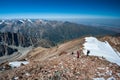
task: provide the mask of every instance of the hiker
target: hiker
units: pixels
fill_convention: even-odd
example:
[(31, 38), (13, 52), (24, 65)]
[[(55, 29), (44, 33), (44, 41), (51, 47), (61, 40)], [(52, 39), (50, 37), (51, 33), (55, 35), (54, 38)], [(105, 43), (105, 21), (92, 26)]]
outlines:
[(89, 56), (90, 50), (87, 50), (87, 56)]
[(80, 54), (77, 50), (77, 58), (79, 58)]

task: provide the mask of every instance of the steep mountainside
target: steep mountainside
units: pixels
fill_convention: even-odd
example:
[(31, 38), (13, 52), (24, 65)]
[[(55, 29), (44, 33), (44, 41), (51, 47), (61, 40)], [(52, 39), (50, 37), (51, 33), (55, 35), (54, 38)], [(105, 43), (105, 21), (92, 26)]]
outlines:
[[(4, 32), (6, 33), (0, 33), (0, 48), (1, 46), (0, 51), (0, 57), (6, 55), (6, 56), (9, 55), (13, 54), (13, 53), (18, 51), (17, 48), (14, 48), (17, 47), (30, 47), (28, 46), (38, 47), (39, 46), (48, 48), (49, 47), (54, 46), (54, 42), (53, 44), (51, 41), (43, 39), (32, 38), (26, 35), (25, 35), (18, 33)], [(14, 47), (10, 47), (12, 46), (16, 46)]]

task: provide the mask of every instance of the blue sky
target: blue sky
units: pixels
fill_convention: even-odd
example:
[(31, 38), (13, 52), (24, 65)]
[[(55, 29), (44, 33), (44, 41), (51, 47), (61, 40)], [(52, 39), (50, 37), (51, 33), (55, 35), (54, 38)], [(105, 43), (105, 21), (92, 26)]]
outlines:
[(3, 18), (42, 18), (46, 17), (51, 18), (120, 18), (120, 0), (0, 0), (0, 17)]

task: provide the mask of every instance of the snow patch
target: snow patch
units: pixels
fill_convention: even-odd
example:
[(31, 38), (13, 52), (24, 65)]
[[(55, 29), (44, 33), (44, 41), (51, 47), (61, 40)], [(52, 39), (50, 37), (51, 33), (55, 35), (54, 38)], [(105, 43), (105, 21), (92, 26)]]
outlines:
[(106, 74), (104, 73), (97, 72), (98, 76), (104, 76)]
[(82, 45), (84, 45), (84, 50), (83, 51), (85, 55), (87, 54), (87, 50), (91, 51), (90, 52), (89, 55), (97, 56), (102, 57), (103, 57), (109, 61), (113, 63), (117, 63), (116, 64), (120, 65), (120, 58), (110, 45), (106, 40), (106, 42), (102, 42), (98, 40), (94, 37), (86, 37), (85, 40), (86, 42)]
[(38, 20), (43, 24), (41, 25), (46, 25), (48, 23), (44, 20), (40, 20), (42, 19)]
[(117, 80), (113, 77), (111, 77), (106, 80)]
[(106, 68), (99, 67), (96, 69), (103, 70)]
[(93, 78), (93, 80), (106, 80), (103, 78)]
[(18, 80), (19, 78), (20, 77), (15, 77), (14, 80)]
[[(102, 76), (101, 78), (93, 78), (93, 80), (105, 80)], [(117, 80), (113, 77), (111, 77), (106, 80), (115, 80)]]
[(9, 62), (9, 65), (14, 68), (14, 67), (18, 67), (22, 65), (20, 64), (25, 64), (23, 65), (30, 63), (27, 61), (16, 61), (12, 62)]
[(112, 75), (112, 71), (111, 70), (107, 70), (106, 73), (106, 74), (111, 76)]
[(28, 73), (25, 73), (26, 76), (30, 76), (30, 73), (26, 72)]

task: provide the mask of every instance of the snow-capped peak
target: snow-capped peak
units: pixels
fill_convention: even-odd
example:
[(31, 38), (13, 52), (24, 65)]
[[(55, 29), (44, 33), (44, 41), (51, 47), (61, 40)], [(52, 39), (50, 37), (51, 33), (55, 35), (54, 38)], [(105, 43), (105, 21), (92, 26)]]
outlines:
[(3, 19), (0, 23), (1, 25), (4, 21)]
[(18, 20), (23, 23), (25, 22), (22, 20)]
[(27, 19), (28, 22), (33, 23), (30, 19)]
[(47, 22), (41, 19), (39, 19), (39, 23), (40, 22), (45, 25)]
[(86, 42), (82, 45), (84, 45), (84, 51), (83, 49), (84, 54), (87, 54), (88, 49), (90, 51), (89, 55), (91, 55), (103, 57), (109, 61), (117, 64), (120, 65), (120, 56), (119, 58), (117, 51), (116, 53), (107, 41), (106, 42), (102, 42), (98, 40), (94, 37), (86, 37), (85, 40)]

